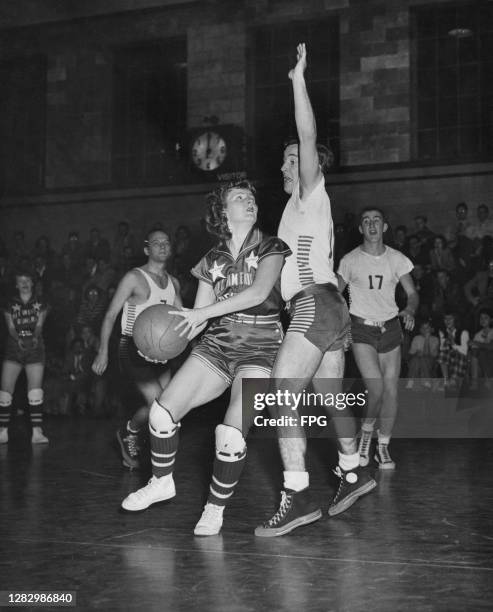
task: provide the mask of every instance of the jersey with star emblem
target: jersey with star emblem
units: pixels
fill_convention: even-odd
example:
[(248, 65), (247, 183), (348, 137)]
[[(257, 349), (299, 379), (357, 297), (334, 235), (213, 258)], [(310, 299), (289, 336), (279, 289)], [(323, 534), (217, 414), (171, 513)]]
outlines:
[(4, 310), (7, 313), (11, 315), (14, 326), (19, 336), (27, 337), (33, 335), (40, 315), (43, 311), (47, 310), (47, 305), (32, 297), (26, 304), (19, 297), (14, 297), (7, 305)]
[[(236, 260), (224, 240), (210, 250), (191, 271), (195, 277), (213, 286), (217, 301), (223, 300), (241, 292), (253, 283), (259, 263), (266, 257), (279, 253), (285, 257), (289, 256), (291, 252), (287, 244), (277, 237), (271, 237), (264, 234), (257, 228), (253, 228), (247, 236)], [(279, 312), (283, 304), (280, 292), (280, 278), (278, 280), (264, 303), (243, 312), (252, 315), (267, 315)]]

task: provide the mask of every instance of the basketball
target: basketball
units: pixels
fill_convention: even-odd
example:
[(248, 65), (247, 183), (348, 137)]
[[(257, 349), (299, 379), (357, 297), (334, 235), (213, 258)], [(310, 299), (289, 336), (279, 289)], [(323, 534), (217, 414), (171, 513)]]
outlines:
[(179, 310), (177, 306), (162, 304), (158, 304), (145, 309), (136, 319), (133, 329), (133, 340), (138, 350), (149, 359), (163, 362), (173, 358), (182, 353), (188, 343), (187, 337), (179, 337), (180, 330), (176, 331), (174, 329), (181, 320), (178, 316), (169, 315), (169, 312)]

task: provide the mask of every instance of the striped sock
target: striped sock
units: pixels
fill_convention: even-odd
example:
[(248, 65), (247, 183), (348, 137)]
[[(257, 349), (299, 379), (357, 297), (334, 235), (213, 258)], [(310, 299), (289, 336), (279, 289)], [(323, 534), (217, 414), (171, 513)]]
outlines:
[(224, 506), (233, 494), (244, 467), (246, 459), (246, 446), (244, 451), (231, 455), (225, 453), (217, 454), (214, 462), (212, 480), (210, 486), (210, 490), (207, 502), (220, 506)]
[(9, 425), (11, 408), (12, 404), (12, 398), (11, 394), (6, 392), (0, 391), (0, 428), (7, 428)]
[(179, 439), (179, 424), (173, 422), (169, 413), (166, 409), (158, 404), (160, 410), (165, 411), (166, 415), (163, 423), (155, 422), (161, 419), (153, 419), (151, 414), (149, 425), (151, 453), (152, 472), (155, 477), (159, 478), (171, 474), (174, 468), (175, 458), (178, 447)]

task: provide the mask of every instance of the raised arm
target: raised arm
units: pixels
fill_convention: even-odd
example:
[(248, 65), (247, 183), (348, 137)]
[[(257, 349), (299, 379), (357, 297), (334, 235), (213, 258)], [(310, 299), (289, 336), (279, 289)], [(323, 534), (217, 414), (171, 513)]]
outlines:
[(300, 43), (297, 48), (297, 62), (295, 66), (289, 73), (293, 89), (296, 126), (299, 140), (299, 162), (300, 194), (302, 198), (308, 196), (320, 181), (322, 173), (320, 167), (317, 149), (317, 133), (316, 122), (312, 106), (309, 98), (305, 80), (305, 72), (307, 64), (307, 56), (305, 43)]

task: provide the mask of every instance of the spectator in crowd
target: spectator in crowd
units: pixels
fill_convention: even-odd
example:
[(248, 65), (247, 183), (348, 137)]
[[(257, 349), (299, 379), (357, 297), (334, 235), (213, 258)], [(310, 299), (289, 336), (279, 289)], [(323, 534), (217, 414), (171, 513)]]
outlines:
[(102, 387), (103, 379), (96, 379), (92, 371), (91, 366), (97, 350), (97, 339), (90, 326), (82, 326), (82, 336), (73, 338), (66, 356), (64, 370), (66, 377), (64, 413), (73, 414), (74, 410), (81, 414), (85, 414), (89, 408), (97, 416), (102, 415), (102, 405), (104, 401), (104, 387)]
[(80, 333), (80, 329), (85, 325), (89, 325), (93, 329), (99, 329), (105, 314), (106, 306), (106, 300), (104, 292), (95, 285), (88, 285), (84, 293), (84, 296), (77, 315), (76, 324), (77, 332)]
[[(11, 262), (14, 267), (24, 267), (26, 264), (26, 258), (29, 260), (29, 251), (25, 242), (25, 233), (21, 230), (17, 230), (14, 234), (14, 242), (13, 247), (11, 251)], [(30, 265), (28, 260), (27, 265)]]
[(480, 312), (479, 321), (479, 329), (469, 344), (471, 361), (471, 377), (470, 390), (478, 390), (478, 381), (480, 373), (486, 378), (485, 385), (488, 389), (492, 387), (489, 379), (493, 377), (493, 329), (491, 325), (493, 319), (491, 310), (484, 309)]
[(468, 228), (470, 227), (471, 223), (468, 212), (468, 206), (464, 201), (457, 204), (455, 211), (455, 220), (446, 228), (445, 237), (451, 248), (455, 248), (456, 247), (460, 237), (467, 237)]
[(44, 255), (38, 254), (34, 260), (34, 275), (33, 279), (36, 287), (38, 289), (39, 297), (47, 298), (50, 293), (54, 274), (54, 270), (48, 264)]
[(420, 379), (422, 387), (431, 388), (432, 385), (431, 380), (435, 374), (439, 349), (439, 340), (437, 336), (433, 335), (433, 331), (431, 321), (427, 320), (422, 322), (419, 328), (419, 333), (413, 339), (409, 351), (408, 374), (408, 379), (407, 388), (411, 388), (415, 387), (416, 379)]
[(182, 225), (178, 227), (175, 233), (173, 245), (173, 256), (171, 264), (171, 269), (174, 276), (178, 279), (181, 289), (182, 300), (185, 307), (193, 307), (197, 286), (197, 281), (192, 275), (190, 271), (195, 264), (197, 257), (192, 246), (191, 233), (187, 226)]
[(429, 255), (430, 259), (431, 269), (436, 272), (436, 271), (441, 269), (446, 270), (450, 273), (455, 269), (455, 261), (451, 251), (446, 244), (445, 237), (441, 235), (436, 235), (433, 240), (433, 247), (430, 251)]
[(466, 236), (477, 244), (476, 240), (479, 242), (486, 236), (493, 236), (493, 219), (490, 218), (489, 213), (489, 208), (484, 204), (480, 204), (477, 208), (477, 218), (471, 222), (466, 231)]
[(480, 270), (465, 284), (464, 289), (465, 296), (467, 300), (474, 308), (475, 321), (476, 320), (480, 309), (487, 308), (493, 311), (493, 257), (491, 257), (485, 269)]
[(409, 259), (411, 260), (414, 265), (419, 264), (425, 266), (429, 266), (429, 254), (427, 250), (422, 249), (421, 245), (417, 236), (411, 235), (408, 239), (408, 246), (406, 254)]
[(77, 269), (81, 269), (83, 264), (84, 256), (84, 250), (79, 240), (79, 233), (76, 231), (70, 231), (68, 237), (68, 241), (62, 246), (61, 255), (68, 253), (72, 262), (73, 267)]
[(0, 307), (4, 306), (11, 289), (13, 279), (12, 278), (12, 273), (7, 252), (3, 251), (4, 252), (0, 252)]
[(407, 253), (407, 227), (404, 225), (400, 225), (395, 228), (394, 233), (394, 237), (391, 246), (397, 250), (403, 253)]
[(434, 232), (427, 226), (427, 217), (424, 215), (418, 215), (414, 217), (416, 231), (414, 233), (417, 237), (423, 250), (428, 250), (431, 248), (434, 236), (435, 236)]
[[(128, 221), (120, 221), (118, 224), (113, 244), (112, 253), (114, 259), (114, 263), (118, 266), (120, 266), (131, 257), (133, 257), (135, 253), (135, 239), (133, 235), (130, 231), (130, 227)], [(131, 251), (126, 253), (126, 249)]]
[(434, 293), (434, 285), (435, 281), (433, 275), (425, 270), (422, 264), (415, 264), (411, 274), (413, 278), (416, 289), (419, 295), (419, 305), (417, 315), (420, 319), (427, 319), (431, 316)]
[(43, 258), (49, 268), (53, 269), (56, 265), (56, 255), (55, 251), (51, 248), (49, 239), (46, 235), (42, 235), (37, 239), (35, 243), (35, 247), (33, 253), (33, 258), (36, 259), (39, 255)]
[(444, 387), (453, 390), (460, 389), (463, 380), (467, 373), (468, 365), (469, 339), (470, 339), (469, 332), (460, 325), (458, 316), (455, 311), (446, 312), (443, 318), (443, 326), (439, 333), (440, 345), (438, 361), (442, 372)]
[(81, 270), (73, 264), (70, 253), (66, 252), (61, 256), (61, 262), (55, 274), (56, 279), (65, 286), (74, 289), (79, 289), (82, 285), (82, 277)]
[(445, 270), (438, 270), (436, 273), (436, 279), (433, 296), (432, 307), (432, 311), (434, 319), (438, 325), (440, 321), (446, 312), (454, 311), (461, 315), (465, 312), (465, 302), (463, 293), (458, 283), (452, 282), (449, 272)]
[(108, 288), (115, 283), (117, 276), (116, 270), (110, 264), (106, 259), (99, 259), (95, 264), (92, 257), (86, 258), (86, 263), (88, 266), (89, 275), (86, 280), (83, 286), (83, 290), (90, 284), (95, 285), (104, 292), (107, 292)]
[(102, 259), (109, 262), (111, 258), (111, 250), (110, 245), (107, 239), (101, 236), (99, 229), (97, 227), (93, 227), (90, 231), (90, 238), (85, 244), (84, 251), (85, 257), (89, 256), (98, 261)]

